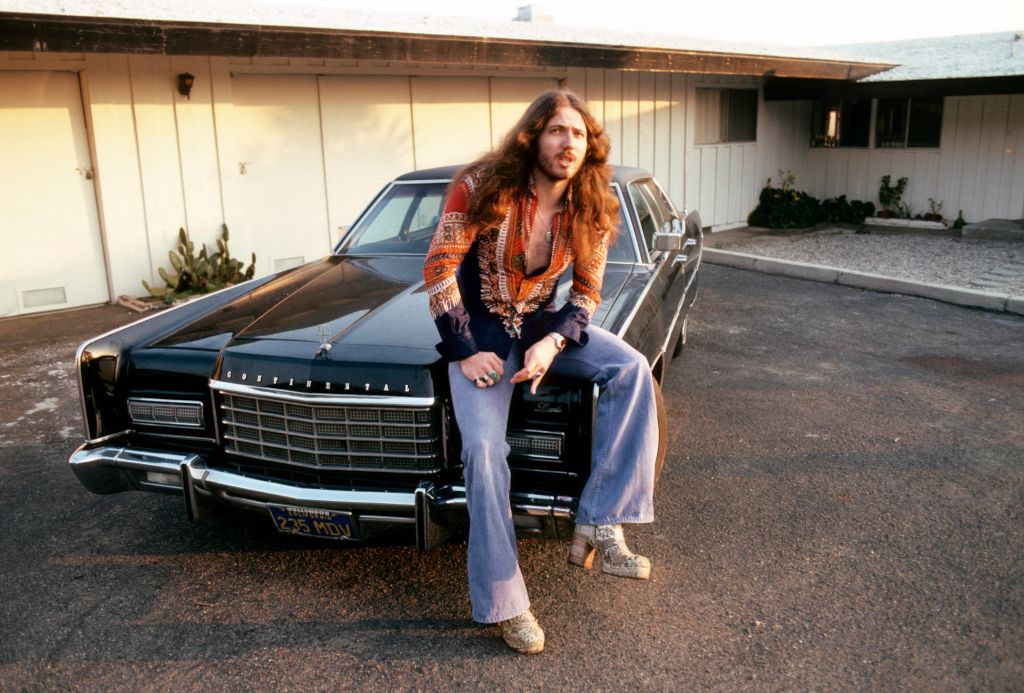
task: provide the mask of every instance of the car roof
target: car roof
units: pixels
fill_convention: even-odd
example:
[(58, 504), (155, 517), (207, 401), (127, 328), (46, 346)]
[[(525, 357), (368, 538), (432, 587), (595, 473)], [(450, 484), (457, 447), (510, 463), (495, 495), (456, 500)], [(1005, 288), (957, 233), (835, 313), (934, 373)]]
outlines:
[[(395, 180), (402, 181), (449, 180), (465, 165), (450, 165), (418, 170), (401, 175)], [(653, 177), (648, 171), (639, 168), (620, 166), (613, 166), (612, 181), (623, 185), (631, 181), (642, 179)]]

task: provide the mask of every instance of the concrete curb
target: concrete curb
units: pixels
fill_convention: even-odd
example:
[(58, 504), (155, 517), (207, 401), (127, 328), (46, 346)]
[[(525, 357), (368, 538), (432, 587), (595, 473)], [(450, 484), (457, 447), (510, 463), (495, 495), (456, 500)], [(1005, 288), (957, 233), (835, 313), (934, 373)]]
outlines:
[(1024, 315), (1024, 296), (987, 292), (935, 284), (922, 283), (886, 276), (794, 261), (785, 260), (719, 249), (705, 248), (703, 252), (703, 261), (713, 264), (814, 281), (836, 284), (880, 292), (922, 297), (962, 306)]

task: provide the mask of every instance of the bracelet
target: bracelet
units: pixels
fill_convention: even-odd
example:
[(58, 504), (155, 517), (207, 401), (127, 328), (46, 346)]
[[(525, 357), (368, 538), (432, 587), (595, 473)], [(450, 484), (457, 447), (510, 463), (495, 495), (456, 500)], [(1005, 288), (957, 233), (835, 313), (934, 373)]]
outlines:
[(566, 345), (566, 338), (562, 335), (556, 332), (549, 332), (546, 336), (551, 338), (554, 342), (559, 352), (563, 350)]

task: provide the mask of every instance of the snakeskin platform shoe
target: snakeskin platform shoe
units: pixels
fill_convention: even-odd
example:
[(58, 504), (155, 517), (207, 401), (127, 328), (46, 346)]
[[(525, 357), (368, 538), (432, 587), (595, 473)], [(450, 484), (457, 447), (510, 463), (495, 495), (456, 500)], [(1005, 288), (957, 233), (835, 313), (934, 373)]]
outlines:
[(600, 552), (603, 571), (614, 575), (638, 579), (649, 579), (652, 564), (649, 559), (631, 552), (625, 542), (621, 525), (593, 525), (577, 524), (567, 560), (572, 564), (588, 569), (592, 568), (595, 553)]

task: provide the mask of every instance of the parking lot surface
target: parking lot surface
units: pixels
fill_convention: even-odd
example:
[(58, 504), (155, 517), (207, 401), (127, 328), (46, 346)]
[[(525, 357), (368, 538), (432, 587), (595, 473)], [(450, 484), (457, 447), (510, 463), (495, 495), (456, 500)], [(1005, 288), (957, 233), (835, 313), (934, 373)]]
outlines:
[(548, 633), (545, 653), (525, 659), (507, 650), (493, 630), (470, 622), (465, 582), (465, 541), (457, 540), (423, 555), (400, 541), (356, 548), (279, 536), (263, 516), (230, 513), (196, 525), (185, 519), (181, 498), (137, 493), (100, 497), (81, 488), (65, 462), (83, 435), (71, 362), (80, 340), (138, 317), (114, 306), (0, 322), (0, 519), (0, 690), (219, 689), (616, 689), (1013, 690), (1024, 685), (1024, 317), (706, 265), (683, 359), (672, 365), (664, 387), (671, 424), (669, 455), (656, 495), (656, 523), (627, 529), (631, 547), (654, 560), (651, 582), (621, 580), (566, 564), (567, 542), (521, 540), (520, 558), (535, 612)]

